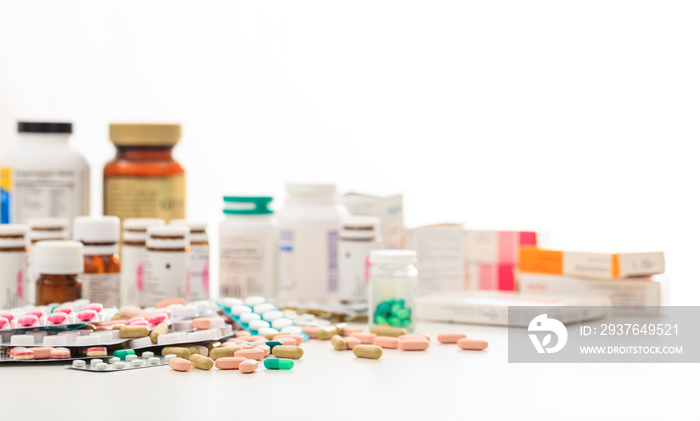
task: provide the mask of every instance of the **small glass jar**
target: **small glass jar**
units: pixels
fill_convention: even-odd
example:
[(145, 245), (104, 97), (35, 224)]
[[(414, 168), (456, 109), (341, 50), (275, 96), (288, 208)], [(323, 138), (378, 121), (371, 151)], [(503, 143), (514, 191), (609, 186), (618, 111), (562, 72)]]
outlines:
[(412, 332), (414, 328), (414, 298), (418, 272), (414, 264), (416, 260), (416, 252), (409, 250), (375, 250), (370, 253), (370, 263), (369, 319), (370, 326), (383, 325), (402, 328)]
[(80, 299), (82, 291), (82, 281), (78, 275), (84, 271), (83, 252), (83, 244), (75, 241), (40, 241), (33, 248), (33, 264), (39, 277), (36, 283), (36, 305), (46, 305), (52, 303), (62, 303)]

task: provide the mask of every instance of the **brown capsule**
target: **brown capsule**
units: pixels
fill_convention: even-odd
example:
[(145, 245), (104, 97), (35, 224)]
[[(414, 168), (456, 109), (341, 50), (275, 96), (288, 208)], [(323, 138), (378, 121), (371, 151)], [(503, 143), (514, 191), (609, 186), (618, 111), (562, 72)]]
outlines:
[(122, 326), (119, 330), (119, 334), (121, 338), (138, 338), (145, 337), (149, 335), (149, 330), (147, 326)]
[(318, 339), (321, 340), (328, 340), (335, 335), (339, 334), (339, 329), (335, 326), (326, 326), (318, 331)]
[(180, 358), (186, 359), (190, 359), (191, 354), (190, 350), (184, 347), (164, 347), (161, 352), (161, 355), (164, 356), (171, 354), (175, 355)]
[(339, 351), (346, 350), (347, 346), (346, 342), (342, 337), (338, 335), (334, 335), (330, 340), (332, 345), (333, 345), (334, 349), (339, 350)]
[(149, 336), (153, 344), (158, 344), (158, 336), (162, 334), (166, 334), (168, 332), (168, 328), (167, 324), (163, 323), (159, 323), (151, 332)]
[(190, 356), (189, 360), (195, 368), (205, 370), (209, 370), (214, 367), (214, 362), (212, 359), (198, 354), (195, 354)]

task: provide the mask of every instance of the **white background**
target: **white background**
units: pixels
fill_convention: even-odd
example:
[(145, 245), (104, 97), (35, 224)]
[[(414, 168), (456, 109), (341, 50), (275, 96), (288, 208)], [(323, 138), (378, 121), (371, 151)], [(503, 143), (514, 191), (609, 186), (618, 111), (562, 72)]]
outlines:
[(548, 233), (549, 246), (580, 250), (665, 250), (673, 304), (699, 304), (700, 282), (697, 275), (700, 204), (696, 187), (700, 178), (696, 146), (700, 137), (700, 4), (692, 1), (396, 1), (134, 2), (128, 1), (24, 2), (0, 1), (0, 154), (15, 143), (16, 120), (66, 120), (75, 123), (73, 143), (92, 163), (92, 210), (98, 215), (101, 207), (101, 169), (115, 152), (106, 137), (109, 122), (181, 122), (185, 133), (176, 154), (188, 171), (188, 215), (190, 219), (219, 221), (222, 194), (272, 194), (280, 207), (286, 181), (333, 181), (343, 191), (404, 192), (408, 225), (463, 221), (468, 228), (535, 229)]

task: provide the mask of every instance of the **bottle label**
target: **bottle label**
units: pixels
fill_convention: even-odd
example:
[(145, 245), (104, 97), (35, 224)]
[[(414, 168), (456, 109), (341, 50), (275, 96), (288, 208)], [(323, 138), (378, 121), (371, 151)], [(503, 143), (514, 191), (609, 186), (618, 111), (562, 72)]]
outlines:
[(189, 287), (187, 293), (188, 300), (204, 300), (209, 299), (209, 246), (192, 246), (190, 255), (191, 257), (191, 273)]
[(139, 305), (146, 306), (155, 306), (157, 302), (167, 299), (176, 298), (186, 298), (186, 291), (190, 276), (190, 253), (178, 251), (147, 251), (147, 257), (144, 271), (143, 296), (143, 302)]
[(111, 176), (104, 178), (104, 215), (116, 215), (122, 220), (129, 218), (159, 218), (167, 220), (185, 218), (185, 174), (179, 174), (168, 177), (133, 177)]
[(271, 265), (270, 256), (266, 256), (264, 242), (260, 237), (252, 236), (235, 236), (222, 233), (220, 240), (220, 296), (225, 297), (244, 297), (252, 295), (259, 295), (266, 296), (272, 291), (266, 291), (266, 274), (272, 273), (264, 265)]
[(27, 252), (2, 252), (0, 255), (0, 308), (8, 309), (29, 304), (28, 297), (28, 289), (30, 286), (27, 281)]
[(120, 273), (105, 273), (101, 274), (89, 273), (84, 273), (80, 275), (82, 282), (82, 297), (86, 298), (95, 303), (100, 303), (106, 307), (119, 306), (120, 302)]
[(341, 241), (339, 244), (339, 284), (340, 298), (345, 300), (360, 301), (367, 301), (367, 286), (369, 263), (369, 255), (371, 251), (377, 249), (379, 243), (372, 241)]
[(5, 167), (0, 170), (0, 193), (2, 197), (2, 222), (26, 223), (29, 218), (40, 217), (63, 217), (72, 221), (76, 216), (89, 214), (88, 189), (88, 170), (15, 170)]
[(147, 255), (147, 251), (145, 246), (133, 246), (123, 245), (121, 253), (121, 302), (124, 304), (139, 304), (143, 302), (144, 278), (145, 275), (144, 271)]

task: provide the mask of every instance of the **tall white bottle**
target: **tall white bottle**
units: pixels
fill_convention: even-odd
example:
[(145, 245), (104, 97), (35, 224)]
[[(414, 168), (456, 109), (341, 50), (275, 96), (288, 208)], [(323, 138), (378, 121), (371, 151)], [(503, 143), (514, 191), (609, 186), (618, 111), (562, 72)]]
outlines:
[(342, 218), (348, 214), (337, 199), (335, 184), (288, 184), (286, 188), (289, 195), (278, 217), (279, 225), (279, 257), (277, 299), (282, 303), (324, 303), (338, 298), (338, 242)]

